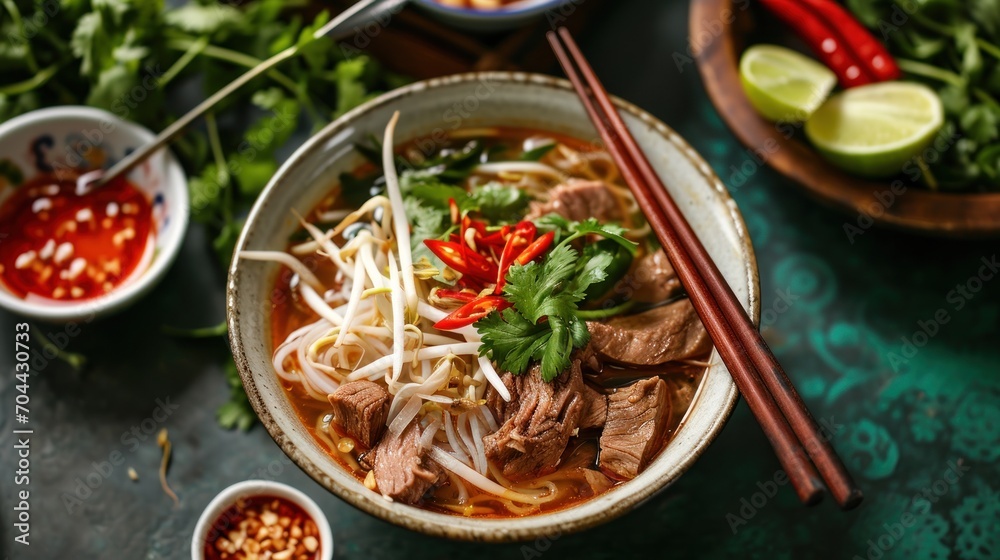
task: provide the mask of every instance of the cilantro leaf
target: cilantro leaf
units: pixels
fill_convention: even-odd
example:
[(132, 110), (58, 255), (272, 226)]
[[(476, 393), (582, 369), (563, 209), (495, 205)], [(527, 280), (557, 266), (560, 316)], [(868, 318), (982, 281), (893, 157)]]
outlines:
[(530, 197), (522, 190), (516, 187), (508, 186), (495, 182), (491, 182), (472, 190), (462, 204), (462, 210), (475, 210), (481, 213), (483, 217), (495, 224), (508, 223), (519, 220), (530, 202)]
[(504, 370), (519, 375), (525, 372), (533, 361), (539, 363), (541, 378), (546, 381), (553, 380), (570, 365), (570, 356), (574, 348), (584, 347), (589, 341), (590, 336), (585, 323), (578, 315), (578, 303), (584, 299), (589, 286), (603, 281), (607, 276), (606, 268), (612, 264), (612, 253), (603, 251), (588, 259), (581, 259), (579, 254), (566, 243), (553, 249), (541, 263), (533, 262), (523, 265), (515, 264), (508, 272), (503, 294), (514, 305), (500, 313), (494, 312), (475, 324), (483, 342), (481, 353), (489, 356)]
[(531, 262), (525, 265), (515, 264), (509, 269), (503, 291), (507, 298), (522, 315), (534, 324), (545, 316), (571, 316), (576, 308), (576, 302), (583, 298), (574, 292), (562, 290), (572, 278), (577, 266), (578, 254), (568, 246), (559, 246), (552, 250), (541, 264)]
[(630, 254), (635, 255), (637, 251), (637, 244), (622, 236), (627, 231), (619, 225), (607, 223), (603, 224), (593, 218), (580, 222), (571, 221), (558, 214), (552, 213), (536, 219), (535, 223), (539, 228), (556, 231), (558, 243), (563, 244), (590, 234), (597, 235), (614, 241), (629, 251)]
[(531, 362), (545, 347), (551, 336), (551, 329), (545, 324), (534, 325), (511, 307), (501, 313), (493, 312), (476, 322), (475, 326), (484, 338), (479, 352), (484, 356), (488, 356), (504, 370), (517, 375), (523, 374), (528, 368)]

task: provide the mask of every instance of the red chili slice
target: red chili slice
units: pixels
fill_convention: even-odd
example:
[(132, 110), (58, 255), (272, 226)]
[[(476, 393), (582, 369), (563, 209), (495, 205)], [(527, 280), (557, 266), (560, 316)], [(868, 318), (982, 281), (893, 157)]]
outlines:
[(453, 242), (429, 239), (424, 241), (425, 245), (448, 266), (461, 274), (472, 276), (484, 281), (491, 282), (496, 278), (497, 270), (496, 265), (477, 253), (463, 249), (465, 245)]
[(507, 239), (511, 233), (511, 229), (509, 225), (504, 225), (498, 230), (482, 237), (476, 241), (490, 246), (501, 247), (505, 246)]
[(508, 238), (501, 255), (500, 263), (496, 280), (495, 294), (500, 294), (505, 283), (505, 278), (508, 270), (515, 260), (527, 247), (531, 246), (534, 240), (537, 230), (533, 223), (525, 221), (517, 223), (511, 235)]
[(544, 253), (549, 248), (553, 241), (555, 234), (554, 230), (545, 234), (532, 243), (517, 257), (516, 262), (522, 265), (527, 264)]
[(490, 295), (478, 298), (468, 303), (457, 309), (443, 319), (435, 323), (434, 327), (440, 330), (451, 330), (470, 325), (482, 318), (486, 316), (494, 310), (502, 310), (510, 307), (510, 303), (502, 297)]
[(464, 291), (443, 289), (439, 289), (435, 292), (438, 297), (444, 299), (453, 299), (465, 302), (466, 303), (474, 301), (477, 297), (477, 294), (469, 291)]

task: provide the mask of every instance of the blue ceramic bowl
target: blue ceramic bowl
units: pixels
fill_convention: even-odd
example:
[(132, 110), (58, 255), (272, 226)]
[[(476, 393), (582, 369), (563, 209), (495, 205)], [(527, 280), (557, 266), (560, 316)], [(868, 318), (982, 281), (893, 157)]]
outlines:
[(449, 7), (434, 0), (415, 0), (415, 4), (432, 14), (439, 19), (456, 27), (475, 32), (491, 32), (505, 30), (520, 26), (540, 17), (547, 12), (560, 19), (569, 15), (574, 5), (586, 0), (522, 0), (504, 8), (493, 10)]

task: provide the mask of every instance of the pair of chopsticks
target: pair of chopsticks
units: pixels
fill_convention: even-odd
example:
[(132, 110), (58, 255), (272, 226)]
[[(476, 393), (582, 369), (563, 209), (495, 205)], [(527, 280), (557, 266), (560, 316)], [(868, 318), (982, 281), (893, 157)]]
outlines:
[(638, 146), (591, 67), (566, 28), (557, 31), (546, 34), (554, 52), (659, 240), (736, 384), (769, 440), (801, 501), (810, 505), (818, 502), (824, 494), (824, 482), (841, 508), (850, 509), (861, 503), (862, 494), (805, 406), (786, 375), (725, 280)]

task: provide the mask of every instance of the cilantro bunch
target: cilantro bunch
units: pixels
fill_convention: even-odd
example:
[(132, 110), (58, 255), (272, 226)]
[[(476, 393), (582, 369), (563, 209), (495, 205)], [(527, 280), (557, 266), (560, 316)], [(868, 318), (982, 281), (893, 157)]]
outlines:
[(569, 366), (572, 350), (585, 346), (591, 339), (584, 320), (592, 316), (579, 310), (579, 305), (586, 299), (588, 288), (605, 280), (615, 257), (611, 251), (591, 252), (588, 259), (571, 246), (573, 242), (593, 234), (614, 241), (634, 256), (636, 245), (622, 236), (624, 230), (618, 226), (602, 224), (593, 219), (582, 222), (571, 222), (556, 215), (549, 215), (538, 221), (539, 227), (557, 231), (557, 243), (541, 262), (513, 265), (508, 272), (502, 294), (514, 305), (501, 312), (494, 312), (477, 322), (475, 326), (482, 337), (481, 354), (489, 357), (503, 370), (518, 375), (523, 374), (533, 362), (539, 362), (543, 381), (551, 381)]

